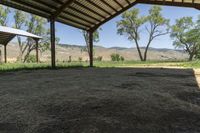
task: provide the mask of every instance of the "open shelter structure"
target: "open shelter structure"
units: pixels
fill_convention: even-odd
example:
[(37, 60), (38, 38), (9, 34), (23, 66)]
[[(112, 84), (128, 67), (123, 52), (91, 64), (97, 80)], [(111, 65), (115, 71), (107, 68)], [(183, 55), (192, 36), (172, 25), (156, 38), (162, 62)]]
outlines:
[(28, 32), (21, 30), (8, 27), (2, 26), (0, 26), (0, 44), (4, 46), (4, 60), (6, 64), (7, 62), (7, 45), (14, 37), (18, 35), (20, 36), (29, 37), (34, 39), (36, 43), (36, 59), (37, 63), (39, 61), (38, 50), (38, 41), (42, 38), (38, 36)]
[(200, 10), (200, 0), (0, 0), (0, 4), (1, 4), (21, 10), (41, 16), (46, 18), (50, 21), (51, 37), (51, 53), (52, 67), (54, 68), (56, 67), (55, 58), (55, 21), (60, 22), (89, 32), (90, 54), (90, 66), (93, 66), (93, 32), (99, 27), (103, 24), (125, 11), (130, 8), (137, 4), (143, 3), (144, 4), (149, 4), (166, 5), (173, 6), (186, 7), (195, 8)]

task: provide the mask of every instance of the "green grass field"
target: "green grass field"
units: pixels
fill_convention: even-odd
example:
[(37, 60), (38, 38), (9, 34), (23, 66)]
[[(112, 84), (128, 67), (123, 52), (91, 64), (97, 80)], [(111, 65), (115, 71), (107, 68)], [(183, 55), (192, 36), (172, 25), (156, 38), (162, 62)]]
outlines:
[[(200, 68), (200, 61), (194, 61), (190, 62), (184, 61), (148, 61), (144, 62), (138, 61), (131, 61), (117, 62), (107, 61), (103, 61), (101, 62), (94, 62), (94, 66), (97, 67), (172, 67), (191, 68)], [(29, 69), (29, 70), (34, 69), (51, 69), (51, 67), (50, 63), (38, 63), (40, 64), (34, 63), (8, 63), (6, 64), (0, 64), (0, 70), (1, 72), (8, 71), (26, 70)], [(57, 68), (60, 69), (64, 68), (81, 67), (88, 67), (89, 62), (75, 62), (67, 63), (57, 62)]]

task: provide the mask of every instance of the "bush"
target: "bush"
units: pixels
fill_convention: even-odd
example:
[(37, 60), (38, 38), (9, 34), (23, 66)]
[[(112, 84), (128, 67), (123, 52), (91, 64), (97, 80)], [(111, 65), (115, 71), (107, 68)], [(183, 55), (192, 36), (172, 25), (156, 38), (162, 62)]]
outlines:
[(36, 63), (37, 62), (36, 59), (35, 55), (29, 55), (27, 58), (26, 62), (29, 63)]
[(126, 59), (124, 57), (119, 55), (120, 54), (111, 54), (111, 60), (114, 61), (124, 61)]
[(99, 57), (94, 58), (94, 61), (102, 61), (103, 57), (101, 56), (97, 56)]
[(125, 61), (125, 59), (122, 55), (120, 58), (121, 61)]
[(72, 57), (70, 55), (68, 61), (69, 63), (72, 62)]
[(111, 60), (114, 61), (120, 61), (120, 55), (118, 54), (111, 54)]
[(79, 62), (82, 62), (82, 57), (80, 57), (78, 58)]

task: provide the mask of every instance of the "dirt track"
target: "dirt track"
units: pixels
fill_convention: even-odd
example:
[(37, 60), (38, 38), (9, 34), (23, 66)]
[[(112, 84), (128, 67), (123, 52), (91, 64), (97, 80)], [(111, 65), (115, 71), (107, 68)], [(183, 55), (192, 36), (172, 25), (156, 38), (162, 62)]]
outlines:
[(50, 70), (24, 71), (14, 72), (0, 73), (0, 133), (200, 133), (200, 93), (193, 70), (185, 69), (162, 69), (156, 68), (152, 69), (138, 68), (104, 68), (100, 69), (96, 68), (78, 68), (76, 69)]

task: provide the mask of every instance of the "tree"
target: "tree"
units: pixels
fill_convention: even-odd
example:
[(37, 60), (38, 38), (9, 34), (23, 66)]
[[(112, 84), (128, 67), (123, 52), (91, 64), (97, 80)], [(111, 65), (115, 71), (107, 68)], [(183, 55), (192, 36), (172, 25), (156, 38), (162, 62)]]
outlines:
[(0, 4), (0, 25), (3, 26), (7, 26), (7, 22), (8, 16), (10, 12), (10, 9), (7, 7), (1, 6)]
[(189, 59), (187, 60), (191, 61), (194, 57), (194, 56), (198, 56), (200, 49), (200, 16), (199, 19), (195, 22), (194, 23), (192, 17), (184, 17), (176, 20), (176, 24), (172, 26), (172, 31), (171, 35), (170, 35), (172, 39), (174, 39), (173, 45), (177, 48), (183, 48), (189, 55)]
[[(0, 25), (3, 26), (7, 26), (7, 22), (8, 16), (10, 12), (10, 9), (7, 7), (3, 7), (5, 6), (0, 5)], [(0, 64), (2, 62), (1, 57), (2, 59), (2, 54), (1, 56), (2, 53), (0, 48)]]
[[(38, 45), (39, 50), (42, 50), (43, 51), (48, 49), (49, 47), (49, 43), (50, 45), (49, 40), (49, 29), (46, 28), (47, 22), (47, 20), (41, 17), (31, 14), (30, 17), (30, 21), (27, 21), (26, 24), (28, 33), (29, 32), (42, 37), (42, 38), (39, 42), (39, 47)], [(27, 43), (23, 45), (25, 45), (23, 53), (25, 50), (26, 52), (24, 56), (24, 61), (22, 62), (26, 62), (26, 61), (28, 58), (31, 52), (36, 49), (35, 40), (34, 40), (31, 38), (27, 38), (26, 42), (24, 43)]]
[[(15, 23), (14, 28), (18, 29), (22, 29), (25, 25), (27, 20), (26, 18), (29, 16), (27, 14), (19, 10), (14, 10), (14, 21)], [(25, 51), (25, 45), (22, 44), (22, 41), (20, 36), (17, 36), (17, 38), (19, 49), (19, 54), (18, 58), (21, 62), (22, 61), (22, 57)]]
[[(80, 32), (82, 32), (86, 45), (86, 50), (88, 53), (88, 57), (90, 55), (90, 51), (89, 40), (89, 33), (87, 31), (83, 30)], [(99, 30), (101, 30), (101, 27), (98, 31), (97, 29), (93, 34), (93, 41), (95, 42), (99, 42)]]
[[(160, 6), (153, 6), (149, 11), (149, 15), (147, 16), (139, 16), (139, 9), (133, 8), (132, 10), (126, 11), (126, 12), (122, 14), (122, 21), (121, 19), (118, 23), (117, 21), (118, 33), (118, 34), (127, 36), (130, 41), (134, 41), (136, 45), (137, 50), (141, 61), (146, 61), (149, 47), (153, 40), (160, 36), (165, 35), (169, 33), (169, 20), (163, 17), (161, 13), (162, 9)], [(139, 42), (141, 38), (139, 34), (143, 31), (140, 29), (145, 29), (147, 33), (148, 37), (148, 38), (144, 54), (142, 54)]]

